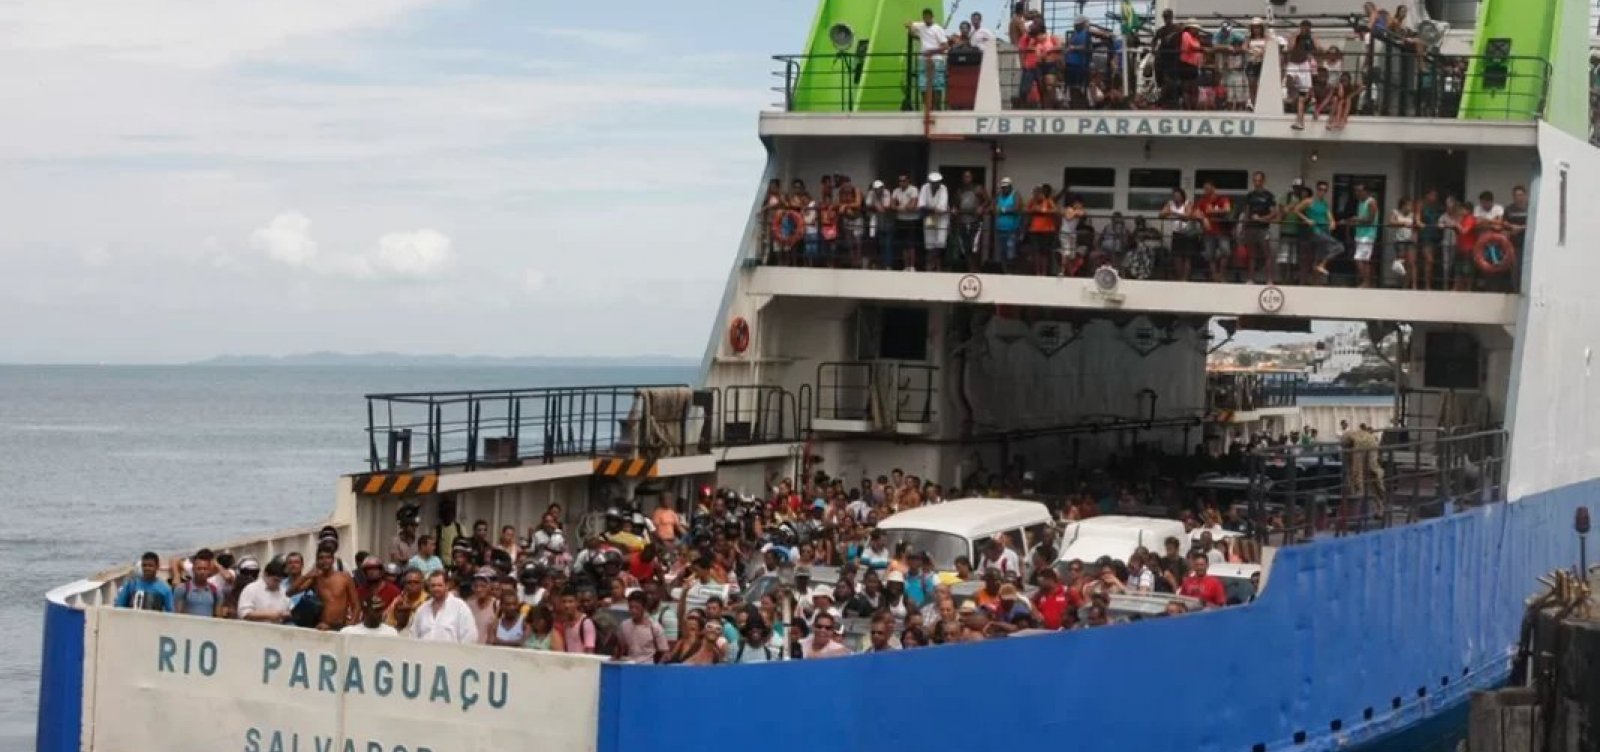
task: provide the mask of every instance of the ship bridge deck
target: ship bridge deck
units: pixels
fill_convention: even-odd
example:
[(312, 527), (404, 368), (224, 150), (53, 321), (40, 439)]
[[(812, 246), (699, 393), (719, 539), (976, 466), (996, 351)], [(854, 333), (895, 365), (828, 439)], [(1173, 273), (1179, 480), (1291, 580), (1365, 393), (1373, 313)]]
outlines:
[[(1026, 38), (1013, 43), (1002, 30), (963, 37), (952, 27), (949, 45), (927, 54), (916, 37), (903, 37), (897, 24), (878, 27), (870, 39), (834, 40), (840, 51), (814, 48), (807, 54), (775, 55), (775, 108), (760, 118), (762, 136), (828, 136), (1004, 139), (1029, 136), (1242, 137), (1279, 140), (1428, 145), (1490, 144), (1532, 146), (1550, 96), (1552, 65), (1543, 57), (1511, 54), (1508, 46), (1486, 55), (1472, 54), (1466, 39), (1445, 36), (1430, 20), (1418, 28), (1367, 29), (1364, 18), (1353, 14), (1281, 14), (1255, 28), (1244, 19), (1218, 17), (1161, 27), (1157, 18), (1125, 18), (1115, 9), (1075, 29), (1071, 2), (1045, 2), (1046, 53)], [(1300, 127), (1318, 113), (1356, 118), (1351, 128)], [(1161, 40), (1192, 38), (1203, 51), (1186, 55)]]

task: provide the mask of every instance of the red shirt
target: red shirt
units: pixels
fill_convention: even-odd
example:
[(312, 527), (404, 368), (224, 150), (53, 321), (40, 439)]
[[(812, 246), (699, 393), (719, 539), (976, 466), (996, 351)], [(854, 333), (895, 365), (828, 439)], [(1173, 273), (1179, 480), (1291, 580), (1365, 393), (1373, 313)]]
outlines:
[[(386, 609), (401, 593), (401, 589), (390, 581), (384, 581), (376, 590), (376, 594)], [(358, 595), (364, 603), (374, 595), (373, 588), (370, 584), (358, 588)]]
[(642, 582), (647, 581), (652, 579), (655, 571), (655, 560), (644, 561), (640, 552), (636, 552), (628, 555), (628, 571), (633, 577)]
[(1199, 575), (1191, 573), (1185, 577), (1179, 589), (1178, 595), (1199, 599), (1207, 605), (1220, 607), (1226, 605), (1226, 594), (1224, 586), (1218, 578), (1208, 575)]
[(1043, 627), (1052, 630), (1060, 629), (1076, 621), (1075, 612), (1081, 605), (1081, 599), (1076, 592), (1059, 586), (1054, 593), (1036, 592), (1032, 599), (1032, 603)]
[[(1219, 194), (1210, 197), (1202, 196), (1196, 199), (1195, 204), (1196, 210), (1206, 217), (1205, 228), (1206, 234), (1216, 236), (1226, 234), (1224, 224), (1226, 215), (1231, 213), (1231, 202), (1227, 197)], [(1217, 211), (1221, 213), (1223, 217), (1216, 216)]]

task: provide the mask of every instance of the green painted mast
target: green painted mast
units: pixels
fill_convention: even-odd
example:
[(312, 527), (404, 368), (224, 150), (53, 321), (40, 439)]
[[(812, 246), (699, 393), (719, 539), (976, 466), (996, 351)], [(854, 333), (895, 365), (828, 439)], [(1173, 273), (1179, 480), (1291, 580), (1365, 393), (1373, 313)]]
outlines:
[[(1585, 0), (1482, 0), (1476, 27), (1474, 56), (1468, 68), (1460, 110), (1460, 118), (1483, 120), (1531, 120), (1539, 116), (1542, 102), (1545, 120), (1580, 138), (1588, 139), (1588, 46), (1589, 10)], [(1506, 74), (1503, 84), (1494, 81), (1501, 70)], [(1498, 62), (1495, 58), (1504, 53), (1510, 57)], [(1544, 73), (1548, 60), (1550, 75)]]
[[(940, 22), (944, 19), (942, 2), (923, 0), (819, 0), (818, 9), (795, 81), (792, 110), (798, 112), (877, 112), (900, 111), (904, 102), (909, 43), (905, 23), (919, 19), (923, 8), (932, 9)], [(866, 42), (866, 57), (857, 56), (855, 46), (847, 53), (854, 61), (846, 61), (834, 44), (830, 31), (837, 24), (844, 24), (853, 31), (857, 43)]]

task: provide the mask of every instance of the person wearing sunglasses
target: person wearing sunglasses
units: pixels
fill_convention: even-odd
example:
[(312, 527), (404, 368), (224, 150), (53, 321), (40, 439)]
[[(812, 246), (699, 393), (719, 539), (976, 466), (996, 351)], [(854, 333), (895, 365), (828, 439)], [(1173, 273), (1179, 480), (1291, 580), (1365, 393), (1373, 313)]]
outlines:
[(846, 656), (851, 654), (850, 649), (838, 641), (838, 622), (828, 613), (820, 613), (811, 625), (811, 637), (802, 643), (802, 657), (806, 659)]

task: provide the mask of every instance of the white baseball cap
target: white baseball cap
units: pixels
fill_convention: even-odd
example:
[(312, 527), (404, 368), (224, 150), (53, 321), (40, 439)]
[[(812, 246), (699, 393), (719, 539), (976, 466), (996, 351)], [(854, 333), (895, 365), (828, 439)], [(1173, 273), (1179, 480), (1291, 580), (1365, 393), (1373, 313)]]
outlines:
[(1000, 185), (1005, 186), (1009, 186), (1013, 184), (1012, 179), (1008, 177), (1005, 177), (1000, 180)]
[(931, 182), (942, 182), (942, 175), (938, 171), (934, 171), (929, 174), (928, 179)]
[(876, 189), (883, 188), (885, 184), (881, 179), (879, 180), (874, 180), (870, 187)]

